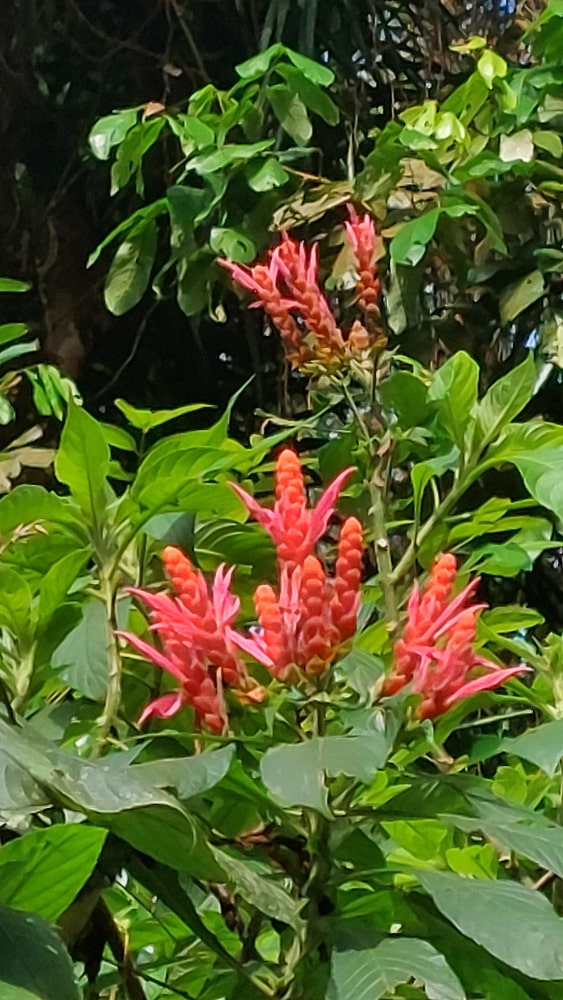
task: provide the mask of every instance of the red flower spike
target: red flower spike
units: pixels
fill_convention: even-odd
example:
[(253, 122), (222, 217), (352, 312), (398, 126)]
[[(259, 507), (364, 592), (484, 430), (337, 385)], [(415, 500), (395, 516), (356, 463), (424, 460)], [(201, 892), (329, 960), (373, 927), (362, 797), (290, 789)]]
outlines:
[(271, 253), (271, 268), (283, 276), (290, 298), (290, 307), (299, 312), (308, 330), (314, 334), (320, 346), (330, 354), (344, 352), (344, 339), (326, 299), (318, 285), (318, 243), (312, 247), (307, 258), (307, 249), (304, 242), (297, 243), (284, 232), (281, 244)]
[(301, 615), (298, 643), (298, 661), (305, 669), (307, 673), (315, 675), (321, 674), (333, 658), (339, 641), (338, 631), (333, 624), (331, 614), (329, 586), (325, 571), (320, 562), (315, 556), (308, 556), (303, 565), (300, 593)]
[[(426, 590), (421, 594), (418, 587), (414, 588), (408, 603), (409, 618), (404, 637), (396, 642), (393, 671), (384, 684), (384, 692), (389, 695), (396, 693), (409, 683), (413, 692), (423, 696), (415, 714), (421, 719), (433, 718), (445, 712), (458, 701), (480, 691), (494, 689), (510, 678), (531, 669), (523, 664), (504, 668), (474, 652), (478, 614), (486, 605), (477, 603), (469, 604), (480, 582), (478, 578), (467, 585), (455, 598), (451, 598), (456, 569), (455, 556), (446, 555), (440, 557), (434, 564)], [(475, 670), (487, 671), (475, 677)]]
[(313, 353), (306, 343), (290, 311), (294, 305), (283, 297), (277, 286), (278, 269), (271, 261), (269, 265), (256, 264), (252, 267), (236, 264), (220, 258), (219, 263), (229, 271), (236, 282), (256, 295), (258, 300), (253, 305), (262, 306), (281, 336), (285, 347), (288, 360), (294, 368), (314, 358)]
[(164, 564), (179, 594), (176, 599), (136, 588), (128, 590), (147, 605), (150, 612), (151, 630), (160, 633), (164, 651), (160, 652), (148, 643), (127, 631), (118, 633), (147, 658), (170, 673), (180, 683), (180, 692), (173, 696), (166, 696), (148, 704), (141, 716), (140, 722), (154, 715), (166, 719), (187, 703), (193, 707), (199, 720), (215, 733), (226, 729), (227, 720), (222, 691), (222, 681), (244, 690), (252, 690), (254, 682), (249, 678), (238, 651), (242, 648), (260, 662), (270, 666), (271, 661), (260, 638), (248, 638), (231, 627), (241, 603), (229, 590), (233, 570), (226, 571), (224, 566), (219, 566), (210, 591), (202, 575), (182, 552), (174, 547), (167, 547), (164, 554)]
[(356, 629), (358, 611), (360, 599), (360, 587), (362, 567), (363, 533), (360, 521), (354, 517), (349, 517), (343, 523), (340, 534), (333, 586), (333, 596), (331, 600), (331, 610), (333, 623), (338, 631), (340, 642), (344, 642), (353, 635)]
[(331, 481), (322, 494), (315, 509), (307, 509), (303, 474), (299, 458), (292, 449), (284, 449), (278, 456), (276, 472), (276, 500), (273, 511), (263, 507), (237, 484), (230, 484), (251, 514), (269, 533), (277, 547), (280, 565), (292, 569), (301, 564), (313, 551), (316, 543), (326, 531), (331, 516), (334, 511), (340, 490), (353, 471), (352, 467), (344, 470)]
[(357, 282), (356, 287), (360, 308), (375, 321), (380, 320), (380, 311), (378, 303), (380, 292), (380, 283), (376, 276), (375, 249), (376, 234), (373, 221), (367, 213), (361, 219), (350, 204), (348, 210), (350, 218), (345, 224), (345, 228), (356, 259), (357, 271)]
[(285, 679), (292, 660), (292, 655), (287, 642), (283, 615), (273, 588), (266, 583), (256, 588), (254, 599), (256, 611), (265, 648), (272, 662), (269, 669), (273, 676), (279, 679)]

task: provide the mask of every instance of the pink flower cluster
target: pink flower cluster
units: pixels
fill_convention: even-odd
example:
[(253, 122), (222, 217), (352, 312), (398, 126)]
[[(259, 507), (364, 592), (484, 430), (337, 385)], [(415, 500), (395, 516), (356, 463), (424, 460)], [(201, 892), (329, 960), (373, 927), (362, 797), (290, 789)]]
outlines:
[(254, 518), (270, 533), (277, 547), (280, 581), (278, 593), (268, 583), (256, 587), (255, 603), (259, 626), (249, 634), (236, 629), (234, 625), (241, 602), (230, 590), (233, 570), (220, 565), (210, 588), (202, 574), (178, 548), (170, 546), (163, 551), (163, 564), (174, 591), (173, 596), (135, 588), (128, 590), (149, 608), (150, 629), (160, 636), (162, 651), (128, 631), (118, 633), (146, 658), (172, 675), (178, 683), (178, 691), (152, 700), (141, 714), (140, 723), (151, 717), (169, 718), (185, 705), (193, 707), (198, 722), (216, 734), (225, 730), (228, 722), (222, 687), (230, 685), (242, 701), (261, 701), (265, 690), (249, 675), (241, 653), (246, 653), (280, 679), (287, 679), (293, 667), (314, 675), (323, 671), (341, 646), (355, 631), (359, 597), (363, 540), (361, 525), (355, 517), (347, 518), (342, 527), (333, 580), (314, 553), (315, 545), (326, 530), (341, 489), (353, 469), (345, 469), (328, 486), (314, 509), (308, 508), (301, 462), (292, 448), (281, 451), (276, 468), (276, 501), (273, 511), (263, 507), (237, 485), (231, 484)]
[(409, 684), (411, 691), (422, 696), (416, 712), (419, 719), (433, 718), (443, 713), (460, 700), (473, 694), (498, 687), (506, 680), (529, 669), (522, 665), (501, 668), (498, 664), (474, 652), (478, 614), (487, 605), (470, 602), (481, 581), (476, 577), (456, 596), (452, 597), (457, 571), (457, 561), (453, 554), (444, 554), (435, 561), (426, 587), (422, 592), (416, 584), (409, 597), (407, 622), (404, 636), (395, 643), (393, 670), (385, 682), (384, 693), (393, 694)]
[(348, 356), (360, 355), (374, 347), (383, 347), (386, 341), (381, 329), (381, 317), (378, 303), (380, 287), (376, 274), (375, 251), (375, 229), (372, 220), (367, 214), (360, 218), (353, 207), (349, 205), (349, 219), (345, 227), (355, 257), (356, 269), (356, 301), (362, 313), (363, 322), (356, 320), (347, 335), (341, 330), (319, 285), (318, 272), (318, 243), (308, 250), (304, 242), (296, 242), (284, 232), (281, 242), (271, 251), (267, 264), (256, 264), (250, 267), (223, 260), (218, 261), (230, 271), (235, 281), (256, 296), (254, 307), (262, 307), (280, 333), (288, 361), (296, 368), (314, 360), (327, 365), (337, 363)]

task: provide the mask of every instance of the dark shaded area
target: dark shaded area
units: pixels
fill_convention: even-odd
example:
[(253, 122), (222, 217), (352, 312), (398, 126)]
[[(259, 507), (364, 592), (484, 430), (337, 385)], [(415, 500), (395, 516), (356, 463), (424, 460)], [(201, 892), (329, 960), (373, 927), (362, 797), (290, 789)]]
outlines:
[[(540, 4), (493, 0), (469, 6), (456, 0), (427, 0), (423, 3), (341, 0), (326, 4), (254, 0), (201, 0), (189, 4), (174, 0), (140, 0), (133, 5), (110, 0), (4, 0), (0, 14), (0, 85), (3, 97), (0, 115), (0, 273), (30, 280), (34, 292), (7, 307), (20, 319), (22, 308), (42, 343), (43, 355), (77, 379), (90, 407), (103, 413), (113, 397), (123, 395), (138, 405), (171, 406), (190, 400), (209, 400), (221, 405), (252, 373), (255, 377), (248, 406), (281, 404), (281, 363), (275, 342), (264, 337), (259, 318), (230, 304), (228, 325), (222, 326), (205, 315), (188, 320), (173, 302), (153, 303), (148, 296), (128, 315), (116, 319), (104, 308), (102, 289), (107, 260), (86, 271), (87, 256), (106, 233), (140, 203), (129, 191), (110, 199), (106, 169), (90, 157), (85, 140), (94, 120), (116, 108), (158, 101), (174, 106), (208, 81), (227, 88), (233, 82), (235, 65), (277, 39), (332, 66), (337, 74), (337, 99), (344, 112), (344, 125), (335, 148), (333, 134), (315, 137), (324, 149), (322, 170), (330, 176), (342, 176), (349, 135), (383, 123), (405, 104), (439, 93), (460, 79), (464, 60), (447, 48), (453, 40), (478, 32), (500, 39), (501, 48), (509, 49), (518, 33), (518, 17), (529, 19)], [(167, 185), (171, 165), (162, 146), (149, 162), (146, 196), (150, 201)]]

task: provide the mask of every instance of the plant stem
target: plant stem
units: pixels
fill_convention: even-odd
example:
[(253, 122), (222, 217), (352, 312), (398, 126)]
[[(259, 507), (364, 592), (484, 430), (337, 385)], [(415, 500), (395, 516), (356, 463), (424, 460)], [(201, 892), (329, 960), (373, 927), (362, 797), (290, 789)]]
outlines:
[(375, 470), (369, 485), (371, 504), (371, 514), (374, 533), (374, 551), (383, 595), (388, 632), (393, 632), (398, 622), (398, 606), (395, 591), (395, 583), (385, 518), (384, 486), (379, 479), (379, 470)]
[(117, 640), (115, 633), (118, 627), (116, 612), (117, 586), (111, 575), (107, 575), (102, 571), (100, 575), (100, 583), (101, 597), (104, 602), (107, 614), (106, 631), (106, 645), (108, 661), (108, 680), (106, 696), (102, 714), (98, 720), (98, 729), (92, 752), (93, 758), (101, 755), (110, 732), (118, 713), (121, 699), (121, 679), (122, 675), (121, 660)]

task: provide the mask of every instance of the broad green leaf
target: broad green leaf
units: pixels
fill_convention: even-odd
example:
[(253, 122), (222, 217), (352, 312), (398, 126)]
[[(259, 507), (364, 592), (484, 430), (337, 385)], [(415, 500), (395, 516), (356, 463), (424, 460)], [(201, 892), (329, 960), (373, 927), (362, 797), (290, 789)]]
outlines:
[(31, 910), (50, 923), (54, 923), (74, 899), (89, 877), (98, 859), (107, 835), (105, 830), (76, 823), (67, 825), (56, 825), (45, 829), (33, 831), (7, 843), (0, 852), (0, 903), (18, 910)]
[(99, 258), (104, 249), (114, 241), (119, 236), (129, 231), (133, 232), (149, 221), (167, 213), (168, 209), (168, 199), (162, 198), (145, 207), (140, 208), (130, 215), (111, 231), (89, 256), (87, 263), (88, 268), (92, 266)]
[(31, 614), (32, 596), (31, 590), (27, 582), (16, 570), (6, 565), (0, 564), (0, 625), (8, 628), (16, 637), (23, 638), (30, 636), (32, 626)]
[(228, 873), (227, 881), (233, 890), (253, 906), (274, 920), (283, 922), (298, 931), (302, 928), (302, 923), (295, 900), (290, 897), (282, 887), (271, 879), (267, 879), (255, 873), (249, 865), (228, 855), (223, 851), (214, 851), (219, 862)]
[(125, 109), (99, 119), (91, 129), (88, 140), (92, 152), (98, 160), (109, 160), (111, 149), (122, 142), (129, 130), (136, 124), (138, 116), (138, 109)]
[(210, 404), (189, 404), (174, 409), (162, 410), (140, 409), (133, 406), (122, 399), (115, 399), (114, 404), (125, 416), (129, 424), (144, 433), (186, 414), (199, 411), (206, 408), (210, 408)]
[(49, 799), (45, 792), (26, 770), (0, 749), (0, 815), (4, 819), (11, 816), (17, 817), (41, 811), (49, 805)]
[(499, 299), (501, 322), (507, 323), (513, 320), (530, 305), (543, 295), (545, 288), (545, 281), (543, 273), (536, 269), (517, 282), (510, 285), (502, 291)]
[(559, 160), (563, 155), (563, 143), (560, 137), (556, 132), (545, 130), (536, 131), (532, 134), (533, 142), (535, 147), (549, 152), (555, 159)]
[(436, 371), (428, 392), (428, 400), (436, 403), (442, 415), (443, 428), (456, 445), (463, 450), (468, 428), (472, 421), (472, 414), (478, 394), (479, 366), (465, 351), (457, 351)]
[(38, 618), (40, 626), (46, 624), (52, 616), (64, 602), (72, 585), (88, 559), (90, 554), (88, 549), (81, 549), (75, 552), (70, 552), (51, 567), (41, 581), (39, 589), (39, 601)]
[(118, 247), (107, 275), (104, 290), (104, 297), (107, 308), (116, 316), (122, 316), (140, 301), (148, 285), (156, 253), (158, 229), (154, 220), (150, 219), (129, 233), (125, 241)]
[(58, 480), (68, 486), (72, 495), (93, 524), (97, 524), (103, 520), (106, 512), (106, 478), (109, 471), (110, 459), (109, 448), (105, 440), (103, 432), (96, 420), (82, 408), (69, 401), (66, 420), (62, 432), (60, 445), (55, 462), (55, 472)]
[(278, 43), (239, 64), (235, 68), (237, 74), (243, 79), (251, 79), (262, 75), (266, 73), (274, 60), (278, 58), (284, 51), (284, 46)]
[(26, 323), (9, 323), (0, 325), (0, 345), (19, 339), (27, 333), (29, 328)]
[(256, 255), (256, 245), (249, 237), (239, 230), (231, 228), (213, 227), (210, 234), (210, 245), (213, 251), (217, 254), (225, 257), (237, 263), (250, 263)]
[(265, 160), (250, 164), (247, 170), (247, 180), (250, 187), (257, 192), (262, 192), (271, 190), (284, 185), (289, 179), (290, 175), (275, 157), (270, 157)]
[(218, 750), (205, 752), (191, 757), (160, 759), (146, 763), (133, 765), (133, 773), (156, 787), (168, 788), (173, 787), (179, 799), (184, 800), (201, 794), (213, 787), (227, 774), (233, 757), (234, 748), (230, 745)]
[(525, 361), (493, 384), (477, 406), (475, 412), (480, 430), (484, 440), (484, 444), (489, 444), (494, 441), (510, 421), (521, 412), (533, 396), (536, 374), (533, 357), (530, 352)]
[(242, 144), (226, 144), (219, 149), (209, 153), (205, 152), (191, 158), (189, 162), (190, 168), (203, 176), (216, 172), (237, 163), (241, 163), (252, 159), (258, 154), (262, 153), (271, 148), (274, 143), (274, 139), (265, 139), (254, 143)]
[(196, 819), (183, 808), (176, 798), (136, 776), (132, 766), (111, 766), (86, 760), (55, 747), (31, 733), (29, 726), (24, 732), (0, 720), (0, 751), (18, 763), (49, 792), (53, 802), (85, 814), (95, 825), (107, 828), (140, 851), (170, 867), (204, 879), (224, 881), (225, 873), (216, 860)]
[(274, 797), (286, 806), (299, 805), (308, 806), (326, 814), (328, 810), (327, 801), (327, 791), (324, 780), (325, 775), (331, 776), (346, 775), (369, 783), (379, 768), (383, 767), (389, 750), (388, 740), (383, 731), (374, 731), (368, 734), (314, 738), (300, 744), (278, 746), (267, 751), (261, 759), (260, 766), (262, 780)]
[(43, 920), (34, 913), (25, 913), (0, 905), (0, 995), (7, 1000), (8, 992), (4, 993), (2, 984), (28, 991), (31, 996), (40, 1000), (80, 1000), (80, 995), (74, 979), (71, 959), (58, 934)]
[(0, 293), (20, 293), (28, 291), (31, 287), (29, 283), (15, 279), (7, 278), (0, 278)]
[(0, 425), (5, 426), (13, 420), (15, 419), (16, 413), (15, 409), (5, 395), (0, 394)]
[(132, 435), (122, 427), (112, 424), (100, 422), (100, 426), (103, 432), (107, 444), (112, 448), (136, 454), (138, 450), (137, 443)]
[(536, 500), (549, 510), (553, 511), (560, 520), (563, 516), (563, 451), (559, 448), (552, 449), (546, 448), (531, 453), (516, 455), (512, 460), (518, 469), (529, 492)]
[(113, 196), (127, 184), (132, 176), (136, 173), (136, 190), (139, 195), (143, 195), (143, 179), (141, 169), (142, 161), (145, 154), (156, 142), (166, 122), (164, 117), (158, 116), (137, 123), (129, 130), (118, 147), (116, 157), (111, 169), (111, 182), (110, 195)]
[(73, 509), (72, 502), (48, 491), (43, 486), (22, 484), (16, 487), (12, 493), (0, 499), (0, 522), (3, 534), (9, 534), (22, 525), (30, 525), (38, 522), (44, 524), (66, 528), (70, 532), (74, 531), (82, 541), (86, 541), (86, 535), (80, 522), (78, 508)]
[[(102, 601), (95, 597), (89, 597), (82, 606), (82, 617), (76, 626), (67, 634), (53, 651), (51, 665), (64, 682), (90, 699), (101, 702), (106, 695), (108, 676), (108, 619), (106, 607)], [(125, 598), (117, 602), (118, 622), (121, 628), (126, 628), (130, 599)]]
[(507, 63), (503, 58), (488, 48), (481, 56), (477, 64), (477, 70), (484, 81), (488, 89), (492, 89), (494, 80), (498, 78), (504, 78), (507, 73)]
[(320, 116), (326, 123), (333, 126), (339, 122), (339, 111), (337, 106), (325, 92), (305, 74), (293, 66), (285, 64), (279, 64), (276, 68), (277, 73), (285, 79), (290, 88), (294, 91), (309, 110)]
[(27, 342), (18, 344), (14, 344), (0, 351), (0, 366), (8, 362), (18, 358), (36, 352), (40, 346), (39, 340), (34, 340), (31, 342)]
[(305, 105), (298, 95), (289, 87), (285, 85), (274, 85), (266, 87), (266, 95), (279, 122), (286, 133), (299, 145), (306, 146), (312, 135), (312, 125), (309, 119)]
[(432, 208), (414, 219), (404, 224), (398, 233), (393, 238), (390, 245), (390, 253), (392, 261), (396, 264), (412, 267), (419, 263), (425, 255), (426, 249), (436, 230), (440, 215), (440, 208)]
[(535, 728), (529, 729), (520, 736), (503, 740), (500, 749), (530, 761), (542, 769), (548, 776), (553, 777), (563, 756), (563, 719), (557, 719)]
[(385, 939), (374, 948), (333, 952), (330, 984), (326, 1000), (375, 1000), (395, 993), (396, 986), (414, 981), (422, 984), (426, 996), (431, 1000), (465, 1000), (465, 993), (461, 984), (443, 956), (428, 942), (414, 938), (397, 937)]
[(401, 426), (405, 428), (415, 427), (426, 422), (432, 411), (428, 403), (428, 388), (421, 379), (409, 372), (403, 371), (397, 371), (392, 373), (390, 377), (382, 381), (379, 391), (380, 398), (385, 406), (394, 411)]
[(289, 48), (284, 48), (284, 53), (298, 70), (302, 72), (307, 79), (320, 86), (326, 87), (331, 85), (335, 79), (333, 71), (327, 67)]
[(509, 966), (518, 970), (533, 979), (546, 980), (561, 980), (563, 969), (563, 942), (562, 923), (546, 898), (537, 891), (512, 881), (491, 881), (461, 878), (455, 875), (419, 870), (417, 877), (440, 911), (460, 931)]

